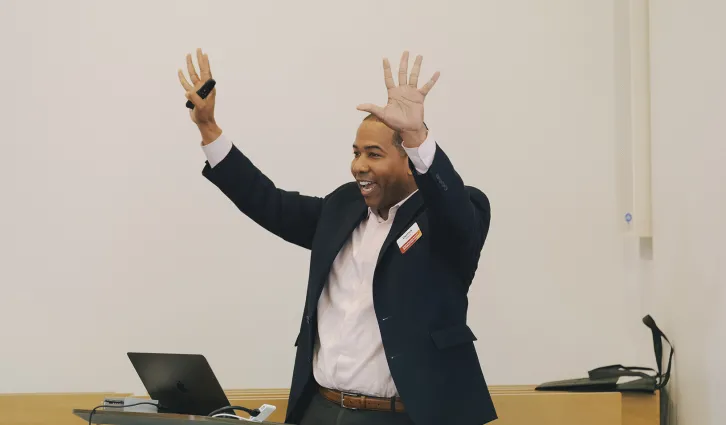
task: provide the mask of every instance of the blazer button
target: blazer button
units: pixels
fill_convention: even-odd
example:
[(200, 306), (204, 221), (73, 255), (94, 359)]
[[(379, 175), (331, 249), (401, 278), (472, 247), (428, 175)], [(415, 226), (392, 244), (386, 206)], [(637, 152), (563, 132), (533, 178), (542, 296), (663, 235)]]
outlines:
[(435, 176), (439, 184), (444, 191), (448, 191), (448, 187), (441, 178), (439, 174), (437, 173)]

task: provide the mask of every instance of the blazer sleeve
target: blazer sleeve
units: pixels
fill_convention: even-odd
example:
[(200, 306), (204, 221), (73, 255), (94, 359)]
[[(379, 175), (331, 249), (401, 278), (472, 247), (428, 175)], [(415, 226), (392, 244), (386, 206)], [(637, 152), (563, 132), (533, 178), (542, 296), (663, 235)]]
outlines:
[(237, 147), (233, 146), (231, 150), (223, 160), (213, 168), (207, 161), (201, 174), (215, 185), (236, 205), (239, 210), (265, 229), (287, 241), (310, 250), (324, 202), (323, 198), (302, 195), (297, 192), (281, 190), (251, 162)]
[(409, 160), (409, 166), (426, 205), (431, 229), (438, 234), (437, 241), (446, 245), (443, 251), (459, 256), (463, 255), (469, 259), (477, 261), (489, 230), (490, 220), (490, 205), (487, 196), (477, 189), (466, 186), (443, 150), (437, 145), (433, 160), (426, 173), (419, 173), (413, 162)]

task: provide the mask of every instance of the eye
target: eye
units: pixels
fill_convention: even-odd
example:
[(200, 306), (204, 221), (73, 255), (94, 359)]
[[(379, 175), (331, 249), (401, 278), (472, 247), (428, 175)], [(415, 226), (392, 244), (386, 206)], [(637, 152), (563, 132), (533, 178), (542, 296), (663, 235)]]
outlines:
[(372, 157), (377, 158), (382, 156), (377, 153), (373, 152), (369, 153), (369, 156)]
[(353, 154), (355, 158), (358, 158), (360, 155), (360, 153), (356, 151), (354, 151)]

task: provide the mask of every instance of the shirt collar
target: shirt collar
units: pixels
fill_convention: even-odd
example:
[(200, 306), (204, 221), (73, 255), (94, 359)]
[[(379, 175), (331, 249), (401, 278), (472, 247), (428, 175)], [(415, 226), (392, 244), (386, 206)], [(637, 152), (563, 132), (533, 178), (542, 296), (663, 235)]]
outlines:
[[(418, 188), (408, 196), (399, 202), (394, 205), (390, 207), (388, 215), (388, 220), (392, 220), (394, 218), (397, 211), (400, 207), (418, 191)], [(386, 221), (375, 212), (368, 206), (368, 212), (367, 216), (369, 219), (371, 215), (375, 217), (377, 221), (382, 222)]]

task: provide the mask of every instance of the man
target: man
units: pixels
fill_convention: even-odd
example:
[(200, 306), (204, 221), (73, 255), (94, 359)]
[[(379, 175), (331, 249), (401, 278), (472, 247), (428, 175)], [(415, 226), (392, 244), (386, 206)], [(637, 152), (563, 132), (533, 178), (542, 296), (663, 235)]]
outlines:
[(417, 88), (422, 59), (419, 55), (408, 79), (408, 52), (402, 57), (396, 86), (388, 60), (384, 60), (384, 76), (389, 99), (386, 107), (364, 104), (357, 108), (370, 113), (359, 126), (353, 146), (352, 173), (355, 181), (343, 185), (322, 199), (279, 189), (226, 138), (214, 119), (216, 89), (204, 100), (195, 91), (212, 76), (207, 55), (197, 49), (198, 76), (190, 55), (186, 55), (191, 84), (180, 70), (179, 79), (194, 106), (190, 116), (201, 132), (203, 149), (208, 159), (202, 174), (214, 184), (247, 216), (284, 240), (311, 250), (309, 278), (299, 335), (286, 422), (307, 425), (358, 424), (481, 425), (497, 418), (473, 343), (476, 338), (466, 323), (468, 289), (474, 276), (490, 223), (490, 205), (484, 193), (465, 185), (424, 124), (424, 99), (439, 77), (437, 72), (422, 88)]

